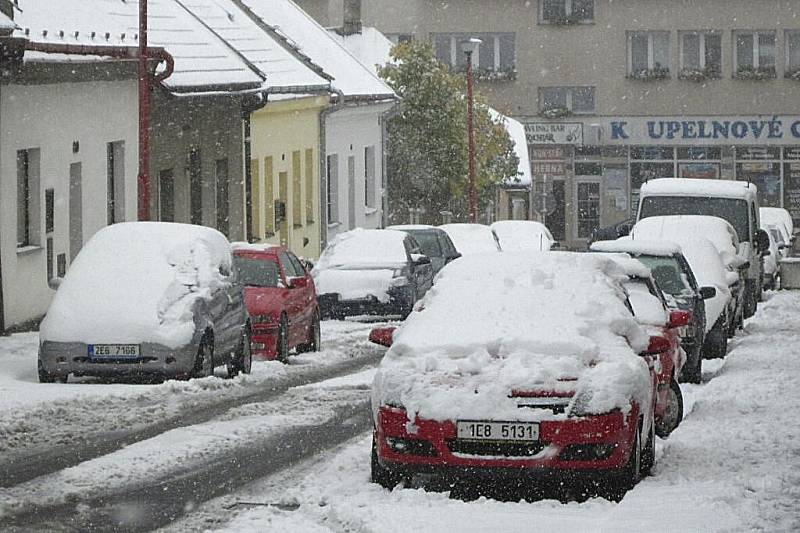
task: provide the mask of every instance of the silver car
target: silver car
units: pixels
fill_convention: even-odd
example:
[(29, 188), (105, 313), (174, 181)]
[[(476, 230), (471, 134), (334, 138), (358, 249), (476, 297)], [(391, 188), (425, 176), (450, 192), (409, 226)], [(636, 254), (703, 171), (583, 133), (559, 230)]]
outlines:
[(38, 363), (39, 380), (43, 382), (67, 381), (69, 375), (118, 376), (145, 375), (167, 378), (186, 378), (212, 375), (215, 367), (226, 364), (230, 375), (250, 372), (251, 364), (249, 322), (242, 287), (233, 268), (230, 243), (222, 234), (210, 228), (192, 225), (154, 222), (133, 222), (111, 225), (95, 234), (77, 256), (63, 280), (52, 284), (57, 291), (41, 327)]

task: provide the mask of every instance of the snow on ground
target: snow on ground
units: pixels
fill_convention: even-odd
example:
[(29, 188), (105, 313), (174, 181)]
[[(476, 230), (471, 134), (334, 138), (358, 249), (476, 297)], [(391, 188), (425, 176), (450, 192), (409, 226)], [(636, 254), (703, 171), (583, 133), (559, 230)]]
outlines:
[(354, 359), (372, 357), (379, 348), (368, 342), (369, 330), (376, 325), (349, 321), (345, 322), (327, 321), (322, 323), (322, 351), (292, 356), (288, 366), (272, 361), (254, 361), (252, 373), (228, 380), (223, 366), (217, 369), (216, 376), (188, 381), (169, 381), (162, 384), (136, 384), (108, 382), (93, 378), (71, 378), (68, 384), (38, 384), (36, 364), (38, 341), (38, 333), (24, 333), (0, 338), (0, 450), (0, 454), (37, 446), (54, 446), (71, 443), (84, 438), (88, 434), (130, 430), (176, 416), (182, 412), (273, 387), (308, 371), (341, 363)]
[[(221, 516), (206, 513), (202, 528), (213, 527), (227, 531), (359, 532), (444, 531), (633, 531), (800, 531), (800, 426), (795, 419), (800, 407), (800, 365), (800, 331), (795, 327), (800, 317), (800, 293), (765, 293), (768, 299), (732, 345), (725, 361), (704, 361), (704, 384), (685, 386), (686, 414), (683, 423), (669, 438), (658, 442), (658, 460), (653, 476), (645, 479), (618, 504), (595, 497), (583, 503), (562, 504), (552, 500), (504, 503), (482, 498), (470, 503), (448, 498), (448, 494), (412, 489), (385, 490), (368, 482), (370, 438), (368, 434), (302, 468), (248, 487), (237, 499), (280, 505), (242, 507), (223, 525)], [(191, 527), (192, 521), (184, 521), (178, 528)], [(237, 494), (226, 498), (226, 502), (236, 501)]]

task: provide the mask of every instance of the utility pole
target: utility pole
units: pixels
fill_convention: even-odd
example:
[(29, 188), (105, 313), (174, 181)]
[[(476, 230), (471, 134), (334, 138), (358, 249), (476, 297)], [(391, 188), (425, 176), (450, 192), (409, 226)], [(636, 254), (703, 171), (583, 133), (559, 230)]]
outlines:
[(467, 113), (468, 127), (468, 149), (469, 179), (468, 183), (469, 223), (475, 223), (477, 215), (476, 167), (475, 157), (474, 110), (473, 81), (473, 71), (472, 62), (473, 54), (478, 48), (482, 41), (476, 38), (470, 38), (462, 43), (462, 49), (466, 56), (467, 99), (468, 107)]
[(147, 10), (147, 0), (139, 0), (139, 38), (138, 69), (139, 83), (138, 87), (139, 99), (139, 148), (138, 189), (138, 220), (145, 221), (150, 220), (150, 184), (149, 171), (150, 149), (149, 137), (151, 98), (151, 86), (148, 68), (148, 44), (147, 33), (148, 29)]

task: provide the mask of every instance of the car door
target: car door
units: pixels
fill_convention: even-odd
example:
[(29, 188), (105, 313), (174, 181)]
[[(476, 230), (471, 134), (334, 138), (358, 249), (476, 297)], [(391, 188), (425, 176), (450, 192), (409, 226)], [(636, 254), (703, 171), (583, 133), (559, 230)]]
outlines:
[(233, 351), (237, 350), (240, 338), (241, 330), (244, 324), (244, 300), (243, 289), (238, 280), (237, 274), (231, 263), (220, 263), (219, 270), (224, 282), (218, 289), (220, 304), (222, 314), (218, 323), (219, 325), (215, 330), (215, 342), (217, 350), (216, 363), (225, 362)]
[(305, 279), (305, 285), (297, 289), (301, 296), (302, 306), (299, 319), (302, 324), (302, 332), (307, 332), (311, 326), (316, 308), (316, 295), (313, 280), (300, 261), (293, 253), (289, 252), (287, 254), (293, 266), (296, 273), (301, 277)]
[(426, 264), (418, 264), (413, 261), (413, 254), (421, 254), (420, 247), (414, 238), (409, 235), (405, 238), (404, 243), (409, 263), (409, 267), (411, 271), (416, 291), (417, 299), (422, 297), (432, 285), (432, 267), (430, 263)]
[(304, 306), (304, 292), (302, 287), (292, 288), (293, 280), (299, 277), (305, 277), (305, 271), (297, 272), (294, 265), (286, 251), (281, 251), (279, 255), (279, 260), (287, 288), (286, 292), (285, 307), (288, 323), (290, 348), (301, 342), (305, 337), (305, 332), (303, 326), (302, 314)]

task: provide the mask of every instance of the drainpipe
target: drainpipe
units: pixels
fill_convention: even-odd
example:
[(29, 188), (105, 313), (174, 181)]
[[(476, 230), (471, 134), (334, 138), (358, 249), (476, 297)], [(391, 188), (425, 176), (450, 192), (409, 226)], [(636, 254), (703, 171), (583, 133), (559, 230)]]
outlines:
[(327, 166), (326, 133), (326, 121), (329, 116), (344, 107), (345, 103), (345, 98), (344, 94), (341, 90), (331, 86), (331, 90), (336, 96), (334, 104), (327, 108), (322, 110), (319, 115), (320, 147), (319, 151), (320, 157), (320, 233), (320, 252), (326, 247), (328, 238), (327, 231), (328, 224), (327, 213), (327, 191), (328, 187)]
[[(5, 330), (5, 321), (3, 291), (3, 280), (2, 257), (2, 244), (0, 241), (0, 335), (4, 334)], [(0, 85), (0, 105), (2, 105), (2, 99), (1, 95), (2, 91), (2, 87)], [(0, 121), (2, 116), (2, 113), (0, 113)]]

